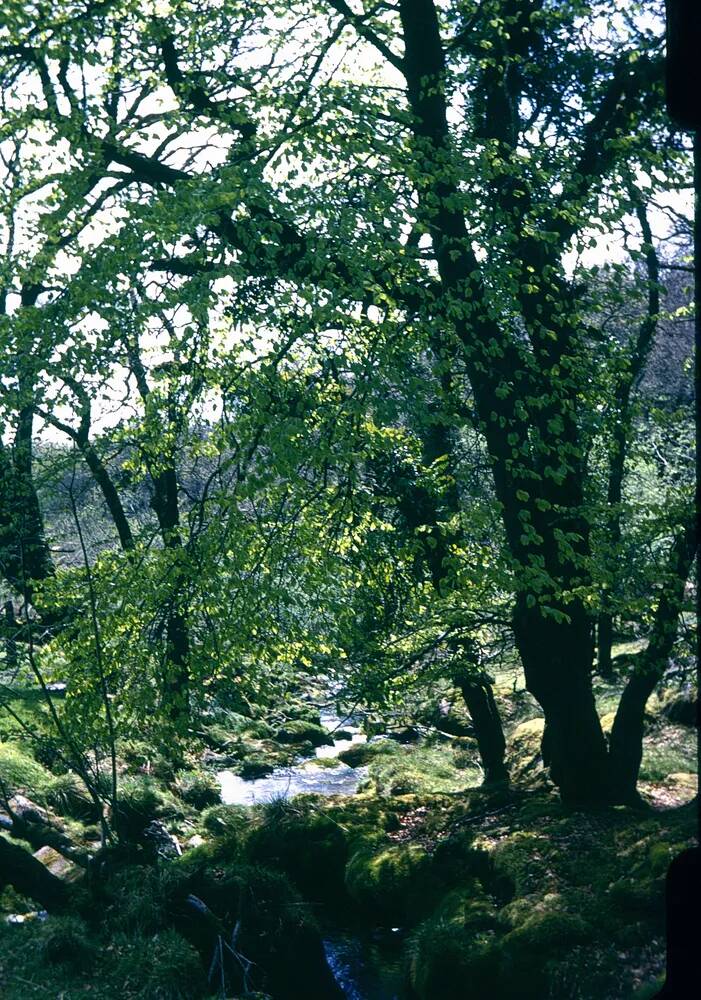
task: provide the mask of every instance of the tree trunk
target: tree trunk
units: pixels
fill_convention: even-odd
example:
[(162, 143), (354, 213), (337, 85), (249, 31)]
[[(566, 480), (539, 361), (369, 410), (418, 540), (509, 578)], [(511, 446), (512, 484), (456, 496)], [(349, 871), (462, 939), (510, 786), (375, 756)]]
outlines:
[[(486, 783), (509, 781), (508, 771), (504, 762), (506, 745), (499, 713), (488, 676), (478, 668), (478, 654), (476, 648), (463, 646), (466, 657), (473, 671), (456, 668), (453, 680), (460, 689), (474, 726)], [(447, 576), (445, 561), (449, 554), (445, 533), (441, 529), (441, 515), (436, 497), (423, 487), (395, 474), (391, 487), (396, 491), (398, 507), (407, 526), (411, 530), (421, 527), (430, 528), (430, 544), (423, 544), (423, 557), (430, 572), (433, 587), (438, 594)], [(427, 465), (443, 457), (452, 458), (453, 444), (448, 428), (437, 421), (423, 435), (423, 458)], [(439, 498), (447, 515), (460, 512), (460, 499), (453, 480), (453, 485), (447, 488)]]
[(634, 670), (623, 691), (616, 713), (610, 737), (610, 772), (614, 796), (618, 802), (634, 802), (638, 798), (636, 788), (642, 756), (642, 743), (644, 732), (644, 714), (647, 701), (664, 674), (676, 639), (679, 615), (683, 604), (685, 583), (694, 560), (698, 543), (696, 523), (693, 517), (675, 540), (669, 559), (667, 582), (661, 593), (647, 649), (639, 656), (640, 663)]
[[(171, 586), (172, 596), (166, 610), (166, 636), (167, 672), (164, 678), (163, 695), (164, 704), (172, 721), (178, 723), (187, 717), (189, 706), (189, 634), (186, 617), (178, 605), (181, 587), (184, 583), (183, 575), (176, 564), (172, 572)], [(170, 467), (153, 477), (154, 491), (151, 503), (157, 516), (165, 548), (173, 551), (177, 560), (183, 552), (180, 527), (176, 474), (174, 468)]]
[[(585, 468), (577, 421), (577, 381), (553, 381), (547, 372), (561, 366), (577, 372), (577, 335), (561, 309), (554, 308), (548, 284), (537, 295), (523, 294), (521, 307), (531, 343), (541, 360), (540, 372), (529, 375), (551, 397), (549, 405), (531, 416), (522, 399), (528, 388), (515, 389), (514, 376), (530, 369), (519, 346), (497, 322), (460, 206), (463, 199), (450, 168), (453, 151), (447, 116), (445, 59), (434, 0), (399, 0), (405, 48), (403, 66), (412, 113), (417, 163), (420, 167), (419, 205), (431, 238), (450, 323), (464, 347), (464, 364), (472, 387), (479, 424), (484, 433), (509, 546), (516, 563), (531, 577), (535, 566), (542, 562), (555, 590), (547, 602), (557, 610), (558, 595), (587, 583), (580, 568), (589, 557), (588, 526), (581, 514)], [(568, 802), (594, 802), (607, 800), (606, 747), (590, 685), (593, 650), (591, 622), (574, 600), (561, 610), (568, 617), (558, 624), (542, 616), (525, 583), (517, 598), (514, 620), (515, 637), (524, 665), (527, 687), (544, 709), (551, 775)], [(524, 231), (519, 236), (518, 254), (528, 272), (541, 273), (546, 265), (557, 274), (559, 257), (544, 257), (544, 246)], [(569, 458), (562, 476), (554, 477), (549, 467), (566, 448)], [(542, 453), (530, 451), (533, 421), (545, 446)], [(574, 556), (562, 556), (560, 538), (574, 538)], [(494, 136), (508, 157), (508, 135)], [(513, 206), (509, 210), (518, 218), (522, 211)], [(468, 317), (463, 318), (464, 303), (469, 303)], [(506, 190), (503, 195), (509, 203), (513, 194)], [(554, 421), (561, 430), (550, 430)]]
[(16, 636), (17, 630), (14, 611), (14, 607), (12, 601), (7, 601), (4, 606), (5, 632), (5, 670), (10, 671), (15, 671), (18, 666), (18, 657)]
[(607, 747), (598, 716), (591, 685), (591, 671), (593, 659), (593, 640), (590, 620), (583, 609), (568, 605), (566, 611), (571, 620), (561, 623), (543, 615), (537, 607), (529, 608), (521, 595), (517, 600), (514, 618), (514, 632), (524, 668), (527, 688), (543, 708), (546, 726), (543, 741), (543, 756), (550, 769), (552, 779), (559, 788), (564, 802), (573, 805), (588, 805), (609, 800)]
[(597, 629), (597, 660), (598, 672), (601, 677), (608, 680), (613, 678), (612, 655), (613, 633), (613, 619), (611, 614), (607, 612), (603, 612), (598, 616)]
[(483, 767), (485, 784), (508, 783), (509, 774), (504, 761), (506, 744), (499, 713), (493, 694), (492, 688), (488, 678), (483, 674), (476, 677), (463, 680), (458, 684), (473, 722)]
[(92, 445), (87, 442), (79, 446), (82, 453), (95, 481), (100, 488), (112, 518), (119, 537), (121, 546), (124, 551), (131, 551), (134, 547), (134, 540), (129, 523), (117, 490), (102, 460)]
[(45, 538), (43, 521), (37, 493), (33, 479), (33, 451), (32, 438), (34, 418), (34, 405), (27, 405), (20, 409), (14, 445), (14, 461), (16, 481), (16, 490), (17, 516), (19, 525), (23, 576), (27, 580), (42, 580), (53, 573), (54, 567)]
[(32, 448), (31, 441), (33, 410), (25, 407), (21, 412), (15, 438), (15, 445), (11, 455), (0, 441), (0, 571), (13, 589), (23, 594), (28, 590), (31, 597), (31, 580), (42, 580), (53, 572), (53, 563), (45, 540), (43, 524), (38, 498), (32, 477)]

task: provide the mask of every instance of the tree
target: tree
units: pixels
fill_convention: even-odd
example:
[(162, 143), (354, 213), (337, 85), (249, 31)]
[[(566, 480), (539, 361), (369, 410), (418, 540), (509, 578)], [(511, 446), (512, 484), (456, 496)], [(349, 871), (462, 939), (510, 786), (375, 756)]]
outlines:
[[(566, 255), (591, 243), (594, 231), (613, 232), (631, 209), (628, 178), (648, 169), (661, 189), (674, 188), (673, 169), (689, 162), (682, 144), (657, 138), (668, 129), (663, 118), (661, 31), (628, 5), (609, 0), (551, 5), (539, 0), (437, 3), (423, 0), (352, 7), (343, 0), (237, 4), (177, 4), (159, 16), (146, 16), (137, 4), (76, 7), (70, 19), (57, 7), (38, 15), (10, 25), (2, 48), (4, 83), (21, 79), (27, 94), (12, 106), (10, 128), (41, 126), (66, 147), (66, 164), (54, 188), (73, 205), (87, 179), (102, 178), (101, 203), (123, 222), (95, 248), (76, 254), (78, 269), (57, 312), (78, 320), (110, 312), (126, 288), (150, 284), (154, 298), (179, 299), (192, 311), (202, 295), (236, 317), (234, 326), (260, 348), (252, 331), (280, 331), (279, 349), (313, 353), (322, 337), (335, 338), (352, 368), (358, 364), (349, 330), (379, 347), (371, 363), (382, 366), (400, 338), (406, 352), (426, 354), (439, 389), (438, 423), (450, 429), (473, 423), (485, 440), (514, 580), (513, 630), (530, 691), (543, 707), (546, 723), (543, 751), (565, 799), (586, 803), (632, 798), (634, 787), (609, 780), (623, 752), (617, 739), (607, 748), (592, 695), (593, 623), (598, 602), (588, 454), (596, 428), (593, 388), (602, 358), (591, 348), (581, 283), (566, 267)], [(350, 51), (364, 61), (361, 75), (346, 65)], [(65, 321), (53, 324), (56, 350), (65, 332)], [(638, 740), (634, 726), (621, 730), (622, 742)], [(596, 38), (601, 17), (613, 24), (603, 38)]]

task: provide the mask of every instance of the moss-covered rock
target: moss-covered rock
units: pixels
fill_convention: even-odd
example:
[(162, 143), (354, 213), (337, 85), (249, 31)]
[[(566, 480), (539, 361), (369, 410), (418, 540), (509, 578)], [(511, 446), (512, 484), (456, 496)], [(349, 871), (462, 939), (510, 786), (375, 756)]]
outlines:
[(349, 860), (345, 874), (345, 885), (350, 896), (362, 909), (383, 921), (404, 926), (414, 924), (434, 905), (440, 889), (432, 877), (430, 858), (425, 849), (417, 845), (390, 845), (377, 838), (358, 849)]
[(291, 802), (283, 800), (265, 805), (260, 812), (260, 824), (251, 828), (246, 845), (246, 852), (252, 862), (283, 871), (308, 899), (315, 901), (333, 899), (342, 891), (344, 874), (348, 853), (346, 837), (338, 823), (298, 799)]
[(354, 768), (365, 766), (378, 756), (396, 754), (398, 748), (395, 743), (387, 740), (378, 740), (378, 741), (366, 743), (358, 743), (340, 752), (337, 759)]
[(578, 915), (567, 912), (560, 904), (558, 894), (549, 894), (539, 901), (532, 901), (529, 907), (511, 908), (511, 921), (517, 920), (516, 926), (499, 941), (500, 964), (499, 995), (510, 998), (538, 998), (548, 995), (551, 978), (559, 960), (573, 947), (592, 939), (592, 927)]
[(664, 700), (661, 710), (664, 717), (671, 723), (682, 726), (692, 727), (696, 725), (698, 717), (698, 697), (690, 690), (682, 692), (670, 692)]
[(508, 887), (511, 886), (511, 894), (517, 896), (525, 896), (534, 891), (547, 891), (547, 882), (555, 882), (554, 870), (547, 876), (548, 866), (543, 864), (543, 853), (549, 849), (547, 836), (526, 831), (519, 831), (497, 844), (490, 853), (493, 869), (493, 880), (498, 884), (503, 897), (508, 894)]
[(273, 735), (273, 728), (264, 720), (251, 718), (235, 712), (220, 712), (215, 721), (205, 723), (201, 726), (200, 733), (206, 745), (215, 750), (222, 750), (227, 751), (243, 737), (251, 739), (270, 739)]
[(253, 780), (259, 778), (265, 777), (270, 774), (275, 770), (275, 765), (269, 760), (261, 756), (251, 755), (238, 765), (237, 770), (241, 777), (248, 780)]
[(289, 720), (275, 732), (275, 739), (282, 744), (296, 744), (309, 743), (314, 747), (326, 745), (333, 745), (334, 741), (328, 731), (321, 726), (304, 720)]
[(252, 823), (251, 811), (246, 807), (238, 805), (215, 805), (203, 811), (200, 818), (201, 827), (208, 835), (230, 843), (242, 843)]
[(176, 793), (188, 804), (199, 810), (221, 803), (221, 791), (218, 781), (210, 772), (195, 770), (184, 770), (176, 774), (174, 785)]
[(372, 759), (369, 766), (368, 786), (381, 795), (398, 796), (462, 791), (479, 783), (481, 775), (478, 770), (457, 769), (450, 746), (441, 745), (431, 746), (407, 747), (395, 744), (394, 752), (383, 752)]
[(421, 924), (408, 943), (406, 954), (408, 981), (414, 993), (422, 1000), (469, 1000), (498, 994), (500, 954), (495, 945), (500, 927), (499, 917), (493, 905), (473, 887), (452, 892), (444, 898), (434, 914)]
[(507, 749), (507, 762), (511, 775), (517, 780), (522, 781), (540, 776), (543, 770), (541, 751), (541, 746), (544, 729), (544, 718), (533, 718), (518, 725), (511, 734)]
[(624, 876), (612, 883), (608, 892), (609, 901), (612, 908), (622, 917), (629, 919), (643, 918), (661, 924), (664, 918), (664, 897), (665, 879), (663, 874), (654, 876), (650, 870), (646, 876), (638, 873)]

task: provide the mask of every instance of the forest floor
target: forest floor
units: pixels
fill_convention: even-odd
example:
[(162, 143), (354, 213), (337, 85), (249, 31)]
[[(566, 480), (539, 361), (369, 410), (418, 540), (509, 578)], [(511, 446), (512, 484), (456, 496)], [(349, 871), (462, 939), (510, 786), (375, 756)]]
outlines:
[[(226, 766), (249, 778), (312, 754), (324, 736), (316, 706), (302, 699), (252, 720), (230, 712), (205, 721), (187, 745), (177, 772), (164, 754), (138, 739), (120, 743), (122, 805), (117, 824), (134, 845), (131, 854), (112, 854), (99, 899), (80, 886), (82, 871), (60, 862), (63, 877), (77, 878), (76, 913), (42, 919), (33, 903), (7, 887), (0, 895), (0, 994), (9, 1000), (43, 997), (65, 1000), (188, 1000), (203, 997), (269, 996), (283, 1000), (347, 997), (356, 1000), (468, 1000), (472, 996), (642, 1000), (658, 990), (664, 970), (664, 877), (671, 858), (696, 841), (696, 742), (688, 711), (690, 692), (671, 687), (650, 701), (640, 788), (646, 809), (618, 807), (580, 813), (563, 808), (538, 755), (543, 720), (516, 670), (505, 670), (496, 677), (496, 693), (507, 733), (512, 789), (484, 791), (468, 715), (447, 691), (436, 693), (456, 735), (437, 731), (425, 706), (397, 720), (366, 716), (368, 731), (388, 730), (348, 755), (348, 763), (367, 767), (367, 777), (356, 796), (306, 796), (245, 807), (221, 805), (215, 772)], [(30, 752), (21, 732), (23, 723), (35, 728), (45, 712), (35, 691), (15, 687), (10, 706), (20, 721), (0, 713), (0, 778), (5, 789), (26, 797), (75, 843), (95, 852), (100, 835), (83, 788), (46, 750)], [(380, 983), (383, 962), (394, 971), (388, 986), (363, 990), (328, 944), (337, 934), (373, 941)], [(228, 961), (210, 966), (211, 940), (196, 931), (181, 907), (189, 893), (207, 901), (232, 949)], [(594, 681), (604, 730), (610, 726), (621, 683)], [(155, 821), (155, 840), (140, 834)]]

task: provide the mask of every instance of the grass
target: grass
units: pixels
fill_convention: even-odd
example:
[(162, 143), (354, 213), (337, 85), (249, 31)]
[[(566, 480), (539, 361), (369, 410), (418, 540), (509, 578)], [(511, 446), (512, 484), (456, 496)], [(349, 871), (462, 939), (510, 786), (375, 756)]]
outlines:
[(3, 790), (10, 794), (17, 792), (21, 792), (30, 798), (43, 799), (53, 777), (50, 772), (39, 763), (17, 743), (0, 743), (0, 781)]

